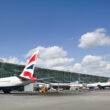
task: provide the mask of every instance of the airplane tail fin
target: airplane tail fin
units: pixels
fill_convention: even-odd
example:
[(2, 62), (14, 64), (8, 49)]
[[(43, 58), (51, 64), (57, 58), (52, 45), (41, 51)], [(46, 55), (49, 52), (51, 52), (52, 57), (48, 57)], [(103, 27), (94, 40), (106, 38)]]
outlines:
[(110, 84), (110, 79), (108, 81)]
[(20, 75), (20, 77), (32, 80), (32, 81), (36, 81), (37, 80), (34, 76), (33, 78), (34, 70), (35, 66), (38, 55), (38, 52), (40, 51), (38, 51), (34, 52), (34, 53), (28, 62), (23, 71)]

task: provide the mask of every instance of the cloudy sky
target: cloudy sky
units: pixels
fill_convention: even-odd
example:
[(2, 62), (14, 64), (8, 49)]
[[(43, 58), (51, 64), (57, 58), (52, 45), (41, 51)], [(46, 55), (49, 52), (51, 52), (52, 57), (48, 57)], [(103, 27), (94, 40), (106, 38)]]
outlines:
[(77, 72), (95, 75), (106, 76), (110, 76), (110, 1), (108, 0), (51, 0), (0, 0), (0, 61), (8, 62), (12, 63), (21, 64), (25, 64), (31, 55), (36, 49), (40, 51), (38, 60), (36, 66), (45, 68), (61, 70), (66, 71)]

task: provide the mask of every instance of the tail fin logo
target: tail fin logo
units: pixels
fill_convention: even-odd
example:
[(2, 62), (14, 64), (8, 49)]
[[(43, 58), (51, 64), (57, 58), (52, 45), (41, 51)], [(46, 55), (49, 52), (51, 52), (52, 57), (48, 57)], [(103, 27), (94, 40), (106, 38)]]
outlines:
[(35, 66), (38, 54), (38, 52), (34, 53), (32, 57), (31, 57), (23, 71), (20, 76), (25, 78), (30, 79), (33, 81), (36, 81), (36, 78), (33, 77), (34, 71)]
[(110, 79), (108, 81), (110, 84)]
[(32, 81), (36, 81), (37, 79), (38, 78), (32, 77), (32, 74), (30, 72), (26, 71), (24, 72), (24, 76), (28, 76)]
[(28, 64), (29, 64), (34, 61), (36, 60), (37, 54), (36, 54), (29, 60)]
[(32, 65), (26, 68), (27, 69), (33, 69), (34, 65), (33, 63)]

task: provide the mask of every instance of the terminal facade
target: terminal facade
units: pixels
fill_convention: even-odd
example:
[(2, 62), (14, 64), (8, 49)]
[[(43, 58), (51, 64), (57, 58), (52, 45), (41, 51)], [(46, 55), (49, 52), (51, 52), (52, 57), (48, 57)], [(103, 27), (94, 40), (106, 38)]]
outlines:
[[(37, 77), (38, 81), (39, 82), (48, 83), (52, 82), (50, 83), (67, 83), (76, 81), (80, 81), (84, 83), (102, 82), (106, 82), (109, 78), (107, 77), (103, 77), (92, 75), (85, 74), (73, 72), (69, 72), (61, 71), (53, 70), (41, 68), (35, 68), (35, 71), (34, 76)], [(0, 78), (6, 77), (13, 76), (21, 74), (21, 73), (24, 68), (24, 66), (22, 65), (12, 64), (1, 62), (0, 63)]]

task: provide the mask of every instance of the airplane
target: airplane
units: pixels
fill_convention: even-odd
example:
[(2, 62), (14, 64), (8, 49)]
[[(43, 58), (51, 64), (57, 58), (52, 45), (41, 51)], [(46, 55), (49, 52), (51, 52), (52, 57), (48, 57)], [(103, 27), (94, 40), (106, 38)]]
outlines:
[(35, 82), (37, 79), (38, 78), (33, 77), (34, 71), (35, 66), (38, 55), (38, 52), (40, 51), (38, 51), (34, 52), (34, 53), (28, 62), (23, 71), (20, 75), (16, 76), (8, 77), (4, 78), (0, 78), (0, 91), (1, 89), (4, 93), (9, 94), (12, 90), (16, 90), (17, 88), (22, 87), (28, 84)]
[(51, 83), (51, 86), (54, 88), (59, 89), (57, 88), (62, 88), (64, 90), (71, 90), (76, 89), (83, 88), (83, 84), (81, 84), (78, 82), (73, 82), (69, 83)]
[(92, 89), (99, 88), (100, 89), (104, 89), (108, 87), (110, 87), (110, 79), (106, 82), (102, 82), (104, 83), (100, 82), (96, 83), (87, 84), (87, 88)]
[(85, 86), (90, 89), (94, 89), (98, 88), (98, 85), (100, 82), (96, 83), (90, 83)]

